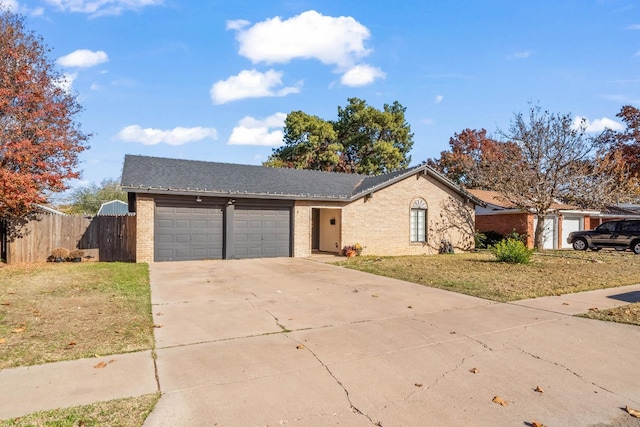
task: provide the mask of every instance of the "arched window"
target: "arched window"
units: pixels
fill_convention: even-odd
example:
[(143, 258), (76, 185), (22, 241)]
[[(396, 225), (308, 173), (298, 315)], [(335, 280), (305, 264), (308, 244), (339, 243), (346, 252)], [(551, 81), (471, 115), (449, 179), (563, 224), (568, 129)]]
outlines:
[(410, 230), (411, 242), (427, 242), (426, 224), (427, 204), (423, 199), (417, 199), (412, 202), (411, 208), (410, 225)]

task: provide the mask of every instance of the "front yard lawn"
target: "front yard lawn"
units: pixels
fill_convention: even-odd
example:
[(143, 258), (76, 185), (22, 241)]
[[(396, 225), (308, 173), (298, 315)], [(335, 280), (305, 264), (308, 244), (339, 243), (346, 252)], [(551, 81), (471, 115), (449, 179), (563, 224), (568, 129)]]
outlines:
[(449, 255), (390, 257), (356, 257), (348, 259), (338, 264), (346, 267), (433, 287), (502, 302), (635, 284), (640, 283), (640, 257), (630, 252), (603, 251), (599, 252), (553, 251), (534, 255), (529, 265), (498, 263), (490, 252), (469, 253)]
[(148, 266), (143, 264), (83, 262), (79, 263), (51, 263), (4, 266), (0, 268), (0, 369), (66, 360), (151, 349), (153, 345), (153, 334)]

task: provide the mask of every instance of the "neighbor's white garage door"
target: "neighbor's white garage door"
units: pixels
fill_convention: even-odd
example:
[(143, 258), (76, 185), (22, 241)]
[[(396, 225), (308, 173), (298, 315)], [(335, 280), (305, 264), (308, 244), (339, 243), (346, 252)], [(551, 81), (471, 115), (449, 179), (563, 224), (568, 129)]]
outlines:
[(570, 248), (573, 246), (566, 242), (567, 238), (569, 234), (574, 231), (578, 231), (582, 230), (583, 217), (569, 217), (565, 216), (562, 221), (562, 248)]

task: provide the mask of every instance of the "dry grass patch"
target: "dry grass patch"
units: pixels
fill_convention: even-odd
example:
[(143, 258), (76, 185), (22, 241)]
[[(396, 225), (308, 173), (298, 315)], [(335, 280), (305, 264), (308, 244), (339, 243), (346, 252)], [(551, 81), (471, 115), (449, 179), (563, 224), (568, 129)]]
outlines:
[(493, 256), (487, 252), (446, 255), (393, 257), (354, 257), (338, 264), (371, 273), (497, 301), (508, 301), (628, 285), (640, 283), (640, 257), (629, 252), (602, 251), (597, 252), (551, 251), (544, 254), (534, 254), (531, 263), (526, 265), (496, 262)]
[(21, 427), (77, 427), (81, 426), (88, 427), (95, 426), (116, 427), (140, 427), (159, 399), (159, 393), (132, 398), (120, 399), (88, 405), (36, 413), (26, 416), (8, 420), (0, 421), (0, 427), (16, 426)]
[(50, 263), (9, 266), (0, 267), (0, 369), (94, 356), (129, 352), (153, 348), (153, 338), (148, 267), (144, 264), (114, 263), (91, 263)]
[(578, 316), (581, 317), (614, 322), (636, 325), (640, 326), (640, 303), (636, 303), (606, 310), (591, 310), (587, 313)]

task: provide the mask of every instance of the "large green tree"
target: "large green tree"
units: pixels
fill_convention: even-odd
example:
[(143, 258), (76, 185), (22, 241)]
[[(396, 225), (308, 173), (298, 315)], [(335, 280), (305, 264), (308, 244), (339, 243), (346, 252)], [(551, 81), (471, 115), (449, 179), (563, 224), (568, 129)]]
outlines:
[(347, 107), (338, 107), (338, 119), (334, 121), (328, 120), (299, 111), (293, 111), (286, 117), (284, 131), (284, 144), (273, 151), (265, 166), (307, 169), (376, 175), (398, 170), (408, 167), (411, 159), (409, 153), (413, 144), (411, 129), (405, 118), (406, 108), (397, 102), (384, 105), (382, 110), (367, 105), (365, 101), (357, 98), (349, 98)]
[(55, 69), (54, 64), (48, 57), (49, 51), (41, 37), (26, 29), (24, 18), (0, 7), (0, 219), (5, 220), (11, 234), (19, 232), (20, 224), (33, 214), (35, 204), (46, 202), (47, 194), (65, 190), (67, 180), (78, 177), (78, 154), (85, 149), (88, 136), (82, 133), (74, 118), (81, 110), (75, 96), (69, 93), (61, 83), (63, 76)]

